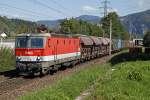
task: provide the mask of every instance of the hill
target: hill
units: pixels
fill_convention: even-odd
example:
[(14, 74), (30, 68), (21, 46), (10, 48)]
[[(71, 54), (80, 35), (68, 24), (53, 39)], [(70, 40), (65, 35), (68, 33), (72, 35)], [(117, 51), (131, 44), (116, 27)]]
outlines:
[(87, 15), (82, 15), (78, 17), (76, 17), (77, 20), (81, 20), (86, 21), (92, 23), (99, 23), (101, 18), (97, 16)]
[(55, 28), (59, 26), (61, 21), (63, 21), (61, 19), (59, 20), (45, 20), (37, 21), (37, 24), (43, 24), (49, 27), (50, 28)]
[(136, 33), (140, 35), (143, 35), (144, 32), (150, 29), (150, 10), (148, 10), (146, 11), (132, 14), (122, 17), (121, 18), (123, 24), (127, 30), (133, 33)]
[[(26, 31), (33, 32), (35, 31), (35, 26), (36, 28), (37, 24), (43, 24), (49, 27), (50, 28), (54, 29), (58, 29), (60, 24), (63, 19), (53, 20), (43, 20), (35, 22), (27, 21), (19, 19), (10, 19), (4, 16), (0, 16), (0, 22), (1, 26), (0, 27), (0, 31), (4, 31), (4, 32), (8, 33), (8, 35), (16, 33), (18, 33)], [(126, 16), (120, 17), (121, 21), (124, 26), (128, 31), (129, 32), (133, 34), (133, 33), (139, 35), (143, 35), (143, 33), (150, 29), (150, 10), (146, 10), (148, 11), (145, 11), (137, 13), (131, 14)], [(82, 15), (80, 16), (75, 18), (75, 19), (80, 20), (86, 21), (91, 23), (95, 23), (96, 24), (100, 22), (101, 18), (97, 16), (87, 15)]]
[[(49, 27), (50, 28), (54, 28), (58, 27), (63, 19), (60, 19), (56, 20), (41, 20), (37, 22), (39, 24), (43, 24)], [(82, 15), (80, 16), (75, 18), (75, 19), (80, 20), (86, 21), (92, 23), (96, 23), (100, 22), (100, 17), (96, 16), (88, 15)]]
[[(148, 11), (145, 11), (137, 13), (131, 14), (126, 16), (120, 17), (121, 21), (124, 26), (128, 31), (129, 32), (135, 33), (139, 35), (143, 35), (144, 31), (146, 31), (150, 29), (150, 10), (146, 10)], [(86, 21), (92, 23), (99, 23), (101, 18), (97, 16), (87, 15), (82, 15), (78, 17), (76, 17), (77, 20), (81, 20)], [(38, 21), (39, 24), (44, 24), (48, 26), (48, 27), (52, 27), (53, 28), (58, 27), (60, 23), (63, 20), (55, 20), (53, 21), (45, 20), (43, 21)]]
[(3, 16), (0, 16), (0, 31), (4, 31), (5, 32), (9, 35), (13, 35), (13, 34), (22, 32), (27, 31), (28, 32), (29, 31), (30, 32), (35, 31), (36, 23), (35, 22), (27, 21), (19, 19), (10, 19), (5, 16), (1, 17)]

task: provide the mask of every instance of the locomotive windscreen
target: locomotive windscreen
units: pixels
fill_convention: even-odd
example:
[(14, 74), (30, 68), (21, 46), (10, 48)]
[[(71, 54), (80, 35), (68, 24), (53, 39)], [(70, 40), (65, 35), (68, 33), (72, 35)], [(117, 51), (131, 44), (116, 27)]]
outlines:
[(28, 43), (28, 39), (25, 37), (20, 37), (16, 39), (16, 47), (19, 48), (27, 48), (28, 46), (27, 47)]
[(18, 37), (16, 40), (16, 48), (43, 48), (44, 45), (43, 38), (33, 37), (28, 38), (30, 37)]
[(31, 48), (43, 48), (43, 38), (31, 38)]

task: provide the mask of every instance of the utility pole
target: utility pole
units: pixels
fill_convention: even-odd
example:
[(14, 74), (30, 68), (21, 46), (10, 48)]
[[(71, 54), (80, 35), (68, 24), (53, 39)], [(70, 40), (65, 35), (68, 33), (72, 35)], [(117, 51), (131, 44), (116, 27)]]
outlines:
[(104, 17), (107, 16), (107, 8), (108, 10), (107, 5), (108, 1), (106, 0), (102, 3), (104, 3)]
[[(112, 8), (107, 5), (111, 2), (107, 0), (103, 0), (101, 3), (103, 4), (103, 6), (98, 8), (103, 9), (103, 13), (102, 11), (104, 18), (108, 15), (108, 9), (110, 9)], [(103, 30), (103, 38), (105, 35), (105, 30)], [(100, 24), (101, 24), (101, 23), (100, 22)]]
[(103, 6), (104, 7), (99, 7), (105, 10), (104, 11), (103, 13), (105, 18), (108, 14), (108, 9), (110, 9), (110, 7), (108, 7), (108, 3), (111, 3), (107, 0), (105, 0), (102, 2)]
[(109, 50), (109, 54), (111, 57), (112, 45), (112, 20), (110, 18), (110, 41)]

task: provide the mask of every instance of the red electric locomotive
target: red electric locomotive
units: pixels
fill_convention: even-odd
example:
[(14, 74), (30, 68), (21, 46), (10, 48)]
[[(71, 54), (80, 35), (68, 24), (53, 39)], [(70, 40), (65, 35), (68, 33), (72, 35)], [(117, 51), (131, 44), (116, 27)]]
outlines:
[(30, 33), (28, 34), (21, 34), (16, 37), (16, 45), (15, 49), (16, 59), (16, 69), (23, 73), (28, 74), (45, 74), (50, 70), (56, 70), (60, 67), (59, 66), (68, 62), (72, 62), (76, 61), (80, 59), (81, 52), (80, 51), (80, 39), (77, 37), (73, 37), (60, 34), (50, 33), (34, 33), (30, 34)]

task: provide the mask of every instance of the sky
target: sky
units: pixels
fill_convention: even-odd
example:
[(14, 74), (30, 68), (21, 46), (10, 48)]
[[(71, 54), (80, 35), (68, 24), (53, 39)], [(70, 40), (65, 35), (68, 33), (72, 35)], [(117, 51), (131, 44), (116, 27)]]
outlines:
[[(51, 20), (67, 18), (80, 16), (81, 15), (86, 15), (103, 16), (103, 9), (99, 8), (103, 6), (103, 5), (101, 2), (104, 0), (0, 0), (0, 15), (2, 16), (6, 16), (10, 18), (18, 18), (26, 20), (34, 21), (43, 20)], [(120, 15), (118, 16), (123, 16), (134, 13), (150, 9), (150, 0), (109, 0), (109, 4), (108, 5), (111, 9), (108, 10), (110, 11), (114, 11), (118, 13)]]

